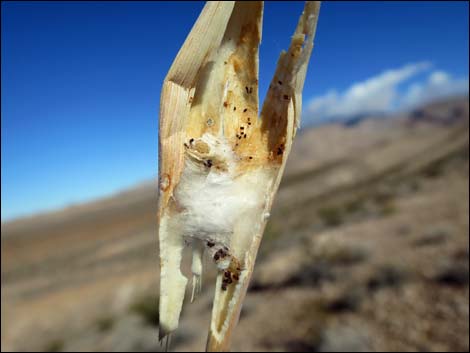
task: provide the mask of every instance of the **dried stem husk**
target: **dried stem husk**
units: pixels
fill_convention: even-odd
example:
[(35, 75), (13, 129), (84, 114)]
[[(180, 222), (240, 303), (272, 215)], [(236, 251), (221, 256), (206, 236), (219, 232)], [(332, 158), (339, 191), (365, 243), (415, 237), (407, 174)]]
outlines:
[[(224, 265), (218, 276), (207, 345), (207, 351), (225, 351), (229, 349), (231, 336), (237, 322), (253, 269), (258, 249), (274, 198), (277, 191), (300, 119), (302, 101), (301, 96), (308, 64), (312, 49), (320, 6), (320, 2), (307, 2), (287, 52), (282, 52), (259, 118), (258, 116), (258, 49), (261, 38), (263, 2), (208, 2), (177, 56), (164, 82), (161, 98), (159, 141), (159, 158), (160, 194), (158, 211), (161, 277), (160, 282), (160, 339), (176, 329), (184, 297), (187, 280), (180, 269), (184, 239), (188, 237), (209, 245), (212, 234), (230, 251), (230, 265)], [(199, 212), (203, 208), (207, 224), (201, 222)], [(237, 280), (226, 283), (227, 272)], [(221, 238), (221, 233), (230, 235)]]

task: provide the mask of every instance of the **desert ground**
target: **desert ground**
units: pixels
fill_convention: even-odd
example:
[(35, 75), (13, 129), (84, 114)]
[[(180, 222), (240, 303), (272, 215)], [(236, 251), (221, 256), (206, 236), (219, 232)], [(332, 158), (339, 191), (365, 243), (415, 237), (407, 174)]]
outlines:
[[(252, 281), (233, 340), (233, 351), (469, 351), (469, 111), (468, 96), (434, 103), (391, 118), (372, 117), (302, 129), (297, 138), (261, 246)], [(162, 351), (158, 341), (158, 246), (156, 230), (157, 181), (153, 180), (107, 198), (53, 212), (10, 221), (1, 225), (1, 351)], [(202, 293), (193, 304), (185, 303), (179, 330), (173, 335), (171, 351), (204, 351), (214, 289), (215, 270), (207, 258)]]

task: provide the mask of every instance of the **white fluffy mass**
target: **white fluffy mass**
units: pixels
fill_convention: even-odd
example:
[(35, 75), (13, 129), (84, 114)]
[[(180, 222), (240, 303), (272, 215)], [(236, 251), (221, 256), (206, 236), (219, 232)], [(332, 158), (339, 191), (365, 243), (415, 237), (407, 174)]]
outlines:
[(211, 240), (229, 246), (230, 239), (237, 222), (243, 221), (244, 216), (260, 206), (259, 192), (256, 180), (248, 174), (237, 176), (235, 171), (236, 157), (228, 143), (224, 138), (217, 138), (207, 133), (200, 138), (211, 148), (209, 154), (219, 160), (224, 160), (228, 167), (228, 171), (221, 171), (214, 168), (208, 168), (201, 163), (195, 162), (188, 158), (186, 160), (186, 166), (179, 184), (175, 192), (175, 198), (179, 206), (183, 209), (178, 218), (184, 236), (204, 240)]

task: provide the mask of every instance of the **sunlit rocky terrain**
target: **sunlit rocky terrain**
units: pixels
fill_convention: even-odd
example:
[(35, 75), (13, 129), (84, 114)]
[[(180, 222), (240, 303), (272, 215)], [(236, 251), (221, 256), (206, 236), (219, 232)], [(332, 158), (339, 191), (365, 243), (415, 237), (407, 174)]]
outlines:
[[(298, 136), (263, 240), (251, 285), (233, 341), (233, 351), (469, 351), (469, 106), (467, 97), (437, 102), (395, 117), (372, 117), (302, 129)], [(84, 351), (160, 351), (158, 340), (158, 244), (156, 236), (157, 189), (155, 180), (105, 199), (48, 213), (3, 223), (1, 230), (1, 350)], [(215, 271), (207, 259), (202, 295), (194, 303), (185, 305), (179, 330), (172, 339), (172, 351), (204, 350), (214, 288)]]

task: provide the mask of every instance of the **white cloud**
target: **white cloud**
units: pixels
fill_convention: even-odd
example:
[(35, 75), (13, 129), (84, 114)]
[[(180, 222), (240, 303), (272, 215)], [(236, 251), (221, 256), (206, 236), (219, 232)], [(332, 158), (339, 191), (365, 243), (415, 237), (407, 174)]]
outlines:
[(430, 69), (431, 65), (429, 62), (421, 62), (406, 65), (400, 68), (388, 70), (361, 82), (354, 83), (343, 92), (339, 93), (335, 90), (331, 90), (323, 95), (313, 98), (307, 104), (303, 119), (309, 122), (319, 121), (332, 116), (345, 118), (359, 114), (364, 114), (378, 112), (389, 112), (395, 109), (401, 109), (414, 106), (442, 96), (468, 92), (468, 78), (455, 80), (448, 73), (441, 71), (435, 71), (431, 73), (425, 82), (417, 83), (408, 86), (404, 94), (399, 92), (398, 86), (418, 74)]
[(469, 90), (468, 86), (469, 82), (468, 78), (452, 78), (448, 73), (441, 71), (435, 71), (430, 74), (425, 82), (417, 83), (414, 84), (409, 87), (402, 99), (401, 105), (403, 109), (410, 109), (425, 103), (441, 98), (464, 94), (468, 94)]

